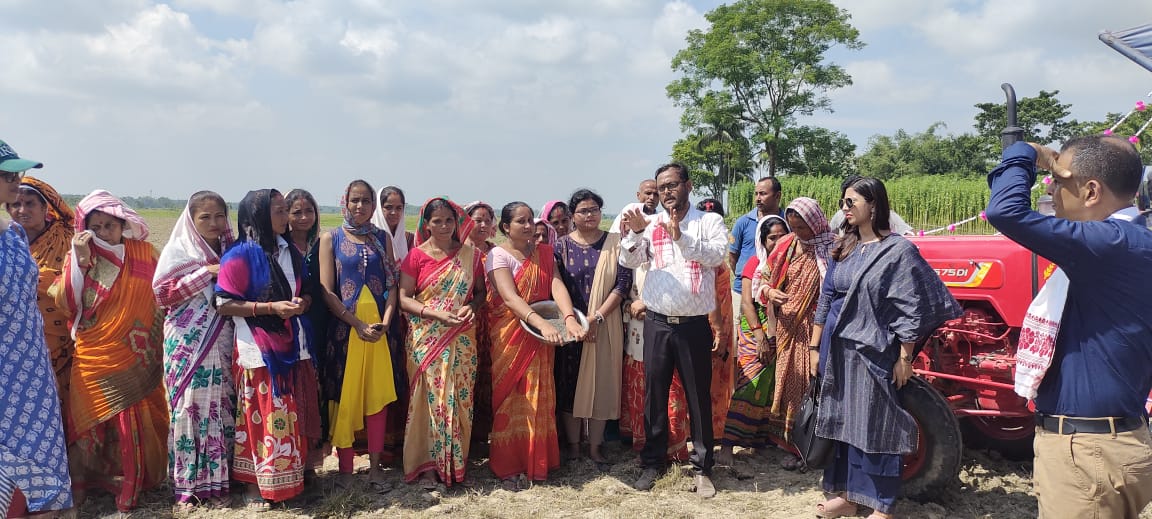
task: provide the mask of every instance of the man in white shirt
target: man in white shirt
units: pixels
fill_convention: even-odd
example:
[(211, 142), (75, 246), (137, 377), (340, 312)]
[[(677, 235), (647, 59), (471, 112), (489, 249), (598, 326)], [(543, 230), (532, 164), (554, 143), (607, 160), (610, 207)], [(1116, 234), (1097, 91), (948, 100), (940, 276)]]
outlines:
[(662, 166), (656, 172), (657, 190), (666, 212), (649, 219), (638, 208), (627, 211), (623, 218), (628, 229), (621, 241), (620, 265), (633, 269), (649, 262), (641, 298), (647, 308), (644, 327), (645, 421), (646, 444), (640, 454), (645, 469), (634, 485), (638, 490), (650, 490), (665, 468), (669, 426), (667, 410), (673, 370), (680, 374), (688, 402), (693, 448), (690, 459), (695, 475), (696, 492), (702, 497), (713, 497), (716, 491), (711, 479), (714, 440), (711, 424), (711, 352), (713, 338), (707, 315), (715, 308), (715, 268), (725, 260), (727, 251), (727, 231), (720, 215), (698, 211), (689, 202), (692, 185), (685, 166), (673, 163)]

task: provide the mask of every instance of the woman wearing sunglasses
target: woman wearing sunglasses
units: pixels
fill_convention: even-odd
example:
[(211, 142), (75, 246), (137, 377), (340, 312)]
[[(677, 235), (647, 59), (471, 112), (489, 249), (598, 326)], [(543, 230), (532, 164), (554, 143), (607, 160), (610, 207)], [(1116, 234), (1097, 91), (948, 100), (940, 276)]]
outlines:
[(911, 415), (901, 407), (899, 391), (912, 376), (913, 346), (947, 320), (959, 316), (961, 309), (934, 271), (919, 254), (914, 244), (891, 231), (889, 201), (882, 181), (861, 176), (846, 185), (840, 205), (846, 215), (843, 235), (836, 240), (825, 276), (811, 334), (810, 365), (820, 390), (816, 435), (834, 440), (833, 457), (824, 471), (823, 489), (834, 497), (816, 506), (819, 518), (855, 515), (859, 504), (874, 509), (871, 519), (890, 518), (896, 498), (900, 493), (902, 455), (916, 450), (917, 426)]

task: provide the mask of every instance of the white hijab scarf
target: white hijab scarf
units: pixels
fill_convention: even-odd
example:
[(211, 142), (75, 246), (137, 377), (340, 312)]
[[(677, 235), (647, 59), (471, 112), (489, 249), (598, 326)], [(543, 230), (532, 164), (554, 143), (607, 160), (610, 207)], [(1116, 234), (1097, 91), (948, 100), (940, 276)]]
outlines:
[(407, 239), (406, 222), (406, 217), (402, 215), (395, 234), (386, 220), (383, 205), (385, 202), (384, 191), (392, 186), (387, 186), (378, 190), (376, 209), (371, 219), (372, 223), (378, 228), (381, 229), (390, 236), (393, 250), (394, 260), (398, 264), (407, 256), (409, 248)]

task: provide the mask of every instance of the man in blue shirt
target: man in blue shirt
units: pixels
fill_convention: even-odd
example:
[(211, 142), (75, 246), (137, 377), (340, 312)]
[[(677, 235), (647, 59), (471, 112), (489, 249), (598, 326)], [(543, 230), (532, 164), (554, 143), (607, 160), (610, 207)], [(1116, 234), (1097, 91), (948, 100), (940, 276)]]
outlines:
[[(1152, 237), (1132, 203), (1138, 189), (1143, 168), (1137, 150), (1123, 138), (1099, 135), (1076, 138), (1066, 143), (1059, 153), (1042, 146), (1020, 142), (1003, 150), (1003, 162), (988, 175), (992, 193), (986, 215), (992, 225), (1015, 242), (1056, 263), (1068, 278), (1067, 296), (1063, 312), (1053, 317), (1058, 320), (1051, 364), (1041, 376), (1034, 401), (1037, 412), (1034, 470), (1034, 482), (1041, 517), (1137, 517), (1152, 498), (1152, 448), (1144, 405), (1152, 385), (1152, 314), (1147, 311), (1146, 299), (1152, 292)], [(1055, 216), (1043, 215), (1030, 209), (1030, 191), (1036, 180), (1036, 168), (1053, 172), (1052, 194)]]
[[(735, 276), (739, 277), (748, 259), (755, 255), (756, 229), (759, 219), (764, 216), (771, 215), (778, 215), (784, 219), (784, 212), (780, 206), (782, 192), (779, 180), (774, 177), (764, 177), (755, 184), (754, 201), (755, 207), (749, 212), (739, 217), (732, 228), (729, 238), (728, 260)], [(737, 296), (740, 292), (739, 283), (734, 283), (734, 291)]]

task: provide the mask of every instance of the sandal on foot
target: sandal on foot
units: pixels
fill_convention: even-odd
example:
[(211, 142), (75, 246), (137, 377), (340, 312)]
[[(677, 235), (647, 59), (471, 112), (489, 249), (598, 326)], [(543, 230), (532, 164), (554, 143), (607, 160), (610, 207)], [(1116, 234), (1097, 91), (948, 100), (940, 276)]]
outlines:
[(263, 498), (258, 496), (244, 495), (244, 507), (247, 511), (254, 512), (265, 512), (270, 510), (271, 504)]
[(816, 514), (818, 518), (828, 519), (832, 519), (845, 516), (856, 516), (858, 511), (858, 505), (838, 496), (817, 505), (817, 509)]

